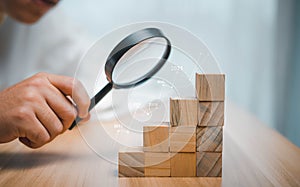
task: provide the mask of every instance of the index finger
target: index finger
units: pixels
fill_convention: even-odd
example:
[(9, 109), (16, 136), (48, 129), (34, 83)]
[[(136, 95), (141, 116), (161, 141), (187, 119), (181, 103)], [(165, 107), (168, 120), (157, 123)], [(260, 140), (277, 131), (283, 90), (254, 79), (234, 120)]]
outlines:
[(47, 77), (50, 83), (58, 89), (65, 95), (67, 96), (71, 96), (72, 99), (75, 103), (77, 107), (78, 111), (78, 116), (81, 118), (86, 118), (88, 115), (88, 109), (90, 105), (90, 99), (84, 87), (80, 81), (74, 78), (58, 75), (49, 74)]

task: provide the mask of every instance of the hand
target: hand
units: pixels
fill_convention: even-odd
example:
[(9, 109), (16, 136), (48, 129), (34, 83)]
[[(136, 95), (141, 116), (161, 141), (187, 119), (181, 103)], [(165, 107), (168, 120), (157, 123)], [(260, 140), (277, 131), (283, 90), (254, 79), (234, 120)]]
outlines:
[[(70, 127), (77, 115), (81, 118), (89, 118), (88, 109), (90, 102), (89, 97), (81, 83), (73, 78), (45, 73), (39, 73), (19, 83), (0, 92), (0, 143), (8, 142), (18, 138), (22, 143), (31, 148), (36, 148), (40, 147), (54, 139), (58, 135), (62, 133)], [(67, 96), (71, 98), (76, 105), (76, 108), (67, 97)]]

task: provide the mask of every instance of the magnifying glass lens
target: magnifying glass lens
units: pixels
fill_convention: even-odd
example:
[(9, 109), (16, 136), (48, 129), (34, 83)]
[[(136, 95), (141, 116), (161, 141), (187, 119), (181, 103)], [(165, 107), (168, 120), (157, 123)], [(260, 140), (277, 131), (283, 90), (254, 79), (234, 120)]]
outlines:
[(147, 75), (155, 69), (161, 63), (160, 61), (167, 47), (167, 43), (165, 39), (161, 38), (150, 38), (136, 45), (126, 52), (121, 58), (116, 65), (113, 71), (112, 76), (112, 80), (115, 85), (123, 86), (128, 85), (132, 85), (139, 82), (143, 79), (147, 78)]
[[(147, 28), (136, 32), (128, 36), (124, 39), (113, 49), (106, 62), (105, 69), (106, 76), (109, 83), (92, 98), (91, 99), (91, 103), (89, 107), (89, 112), (113, 87), (117, 89), (134, 87), (142, 83), (150, 78), (159, 71), (169, 57), (171, 49), (171, 44), (169, 40), (163, 35), (159, 29), (153, 28)], [(69, 129), (71, 130), (81, 119), (77, 117)]]

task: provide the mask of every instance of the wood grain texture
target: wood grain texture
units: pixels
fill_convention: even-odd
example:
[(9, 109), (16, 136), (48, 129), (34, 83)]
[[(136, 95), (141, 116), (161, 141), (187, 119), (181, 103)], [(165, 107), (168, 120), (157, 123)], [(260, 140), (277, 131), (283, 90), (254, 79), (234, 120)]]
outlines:
[(222, 153), (203, 152), (198, 152), (196, 153), (197, 157), (197, 176), (200, 177), (221, 177), (222, 175)]
[(195, 99), (180, 99), (170, 98), (170, 122), (171, 126), (196, 126), (198, 122), (197, 117), (198, 105), (198, 101)]
[(195, 127), (183, 126), (179, 126), (177, 127), (170, 127), (170, 137), (169, 135), (170, 141), (170, 152), (176, 152), (174, 153), (181, 152), (196, 152), (196, 129)]
[[(16, 141), (5, 144), (0, 144), (0, 186), (41, 186), (45, 187), (60, 186), (68, 187), (87, 186), (158, 186), (202, 186), (202, 184), (210, 186), (214, 186), (222, 184), (222, 186), (261, 186), (265, 187), (282, 186), (300, 186), (300, 149), (280, 134), (260, 121), (254, 116), (229, 102), (226, 102), (226, 128), (223, 129), (224, 138), (223, 145), (223, 169), (222, 178), (208, 177), (140, 177), (136, 178), (132, 177), (127, 178), (123, 177), (118, 177), (118, 164), (116, 164), (119, 150), (118, 143), (126, 142), (130, 145), (143, 145), (142, 133), (138, 138), (131, 133), (124, 131), (124, 135), (120, 136), (119, 129), (114, 127), (120, 125), (119, 120), (104, 120), (100, 122), (92, 117), (91, 121), (81, 125), (59, 136), (52, 142), (41, 148), (33, 150), (28, 148)], [(116, 140), (112, 145), (108, 140), (110, 138)], [(108, 160), (116, 158), (115, 163)], [(95, 151), (102, 154), (100, 157)], [(104, 154), (109, 155), (106, 158)]]
[(225, 75), (223, 74), (200, 74), (196, 73), (196, 94), (199, 101), (224, 101), (225, 97)]
[(134, 149), (121, 151), (118, 153), (118, 169), (119, 177), (143, 177), (144, 175), (144, 153), (142, 148), (136, 148), (138, 149)]
[(196, 153), (177, 153), (171, 156), (171, 177), (191, 177), (196, 176)]
[(198, 107), (199, 105), (198, 114), (198, 126), (223, 126), (224, 124), (224, 102), (201, 102), (200, 100)]
[(207, 178), (199, 177), (146, 177), (144, 178), (120, 178), (119, 181), (119, 186), (126, 187), (178, 187), (220, 187), (222, 183), (222, 179), (218, 177), (217, 178), (211, 177), (205, 177)]
[(160, 177), (169, 177), (170, 175), (170, 153), (155, 153), (145, 152), (145, 176), (148, 177), (155, 177), (153, 176)]
[(197, 127), (197, 152), (222, 152), (223, 148), (223, 128), (222, 126), (218, 126), (216, 127)]
[(169, 126), (165, 125), (160, 125), (162, 126), (144, 126), (143, 129), (143, 141), (144, 151), (147, 152), (169, 152)]

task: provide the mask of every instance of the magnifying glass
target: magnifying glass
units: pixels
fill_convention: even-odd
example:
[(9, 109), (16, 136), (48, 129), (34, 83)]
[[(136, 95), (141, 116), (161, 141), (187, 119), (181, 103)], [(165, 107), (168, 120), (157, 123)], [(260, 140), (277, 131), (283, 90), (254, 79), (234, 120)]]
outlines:
[[(106, 61), (105, 67), (105, 71), (106, 77), (109, 83), (92, 98), (91, 99), (91, 103), (88, 110), (92, 110), (97, 103), (108, 93), (109, 93), (112, 88), (119, 89), (135, 87), (136, 86), (143, 83), (149, 79), (161, 69), (167, 60), (171, 52), (171, 44), (169, 40), (162, 32), (162, 31), (156, 28), (147, 28), (137, 31), (123, 39), (112, 51), (109, 55)], [(78, 116), (74, 121), (69, 129), (70, 131), (79, 122), (82, 120)]]

